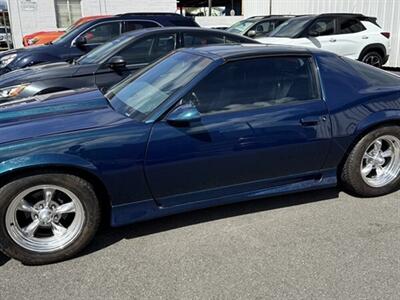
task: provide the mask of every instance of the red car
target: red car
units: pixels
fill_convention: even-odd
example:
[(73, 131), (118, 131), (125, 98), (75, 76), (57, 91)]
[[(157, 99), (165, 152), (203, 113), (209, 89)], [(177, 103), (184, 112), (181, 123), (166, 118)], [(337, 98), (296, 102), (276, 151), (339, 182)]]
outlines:
[(82, 24), (92, 20), (107, 17), (109, 17), (109, 15), (100, 15), (98, 16), (91, 16), (83, 17), (79, 19), (64, 31), (41, 31), (26, 35), (23, 38), (23, 44), (25, 47), (34, 45), (38, 45), (47, 44), (55, 40), (61, 36), (65, 33)]

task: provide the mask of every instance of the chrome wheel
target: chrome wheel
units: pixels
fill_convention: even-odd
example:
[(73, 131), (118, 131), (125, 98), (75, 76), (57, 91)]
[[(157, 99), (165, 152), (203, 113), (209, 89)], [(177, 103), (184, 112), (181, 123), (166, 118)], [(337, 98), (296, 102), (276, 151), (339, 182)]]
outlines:
[(20, 246), (28, 250), (43, 253), (56, 251), (64, 248), (70, 244), (78, 237), (82, 230), (85, 222), (85, 216), (84, 209), (81, 202), (76, 195), (69, 190), (55, 185), (39, 185), (25, 190), (16, 196), (11, 202), (6, 212), (5, 224), (8, 233), (12, 240)]
[(369, 145), (362, 158), (361, 167), (361, 176), (365, 183), (372, 187), (382, 187), (390, 183), (397, 178), (400, 172), (400, 140), (396, 137), (390, 135), (386, 135), (376, 139)]
[(382, 63), (381, 61), (381, 57), (379, 55), (375, 54), (369, 54), (365, 56), (362, 61), (363, 62), (370, 65), (377, 67), (381, 67)]

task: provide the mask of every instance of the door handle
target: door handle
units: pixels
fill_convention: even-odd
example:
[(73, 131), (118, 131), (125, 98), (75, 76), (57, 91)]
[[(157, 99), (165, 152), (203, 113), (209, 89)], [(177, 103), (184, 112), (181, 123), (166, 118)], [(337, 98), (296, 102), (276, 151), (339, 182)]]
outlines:
[(336, 42), (336, 39), (333, 38), (328, 41), (332, 42)]
[(362, 36), (362, 39), (368, 39), (370, 37), (366, 36)]
[(301, 118), (300, 122), (302, 126), (317, 126), (321, 119), (324, 121), (326, 120), (326, 117), (324, 116), (320, 118), (321, 117), (313, 116), (309, 116), (311, 117), (307, 117)]

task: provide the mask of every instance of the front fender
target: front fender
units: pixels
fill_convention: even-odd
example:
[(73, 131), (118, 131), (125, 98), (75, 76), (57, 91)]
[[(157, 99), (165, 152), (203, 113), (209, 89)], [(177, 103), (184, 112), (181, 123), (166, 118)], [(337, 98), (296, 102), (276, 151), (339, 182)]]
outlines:
[(92, 163), (85, 160), (79, 157), (71, 155), (65, 154), (39, 154), (41, 155), (23, 156), (17, 157), (4, 161), (0, 163), (0, 176), (10, 173), (10, 172), (39, 167), (41, 168), (46, 167), (69, 167), (83, 170), (97, 176), (99, 175), (99, 171)]

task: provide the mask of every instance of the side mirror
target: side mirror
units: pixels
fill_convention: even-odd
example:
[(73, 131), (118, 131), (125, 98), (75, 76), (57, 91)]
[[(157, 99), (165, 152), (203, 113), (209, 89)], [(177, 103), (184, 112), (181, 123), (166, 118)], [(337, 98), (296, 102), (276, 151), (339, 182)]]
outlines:
[(83, 36), (81, 36), (77, 38), (75, 42), (76, 47), (79, 48), (84, 48), (87, 43), (87, 39)]
[(250, 30), (247, 34), (248, 37), (255, 37), (256, 35), (256, 31), (254, 30)]
[(198, 122), (201, 120), (201, 116), (199, 110), (198, 112), (197, 108), (190, 104), (187, 104), (176, 107), (167, 117), (167, 122), (175, 126), (186, 126), (194, 122)]
[(114, 56), (108, 61), (108, 65), (111, 69), (116, 70), (120, 70), (125, 68), (127, 64), (123, 57), (121, 56)]

